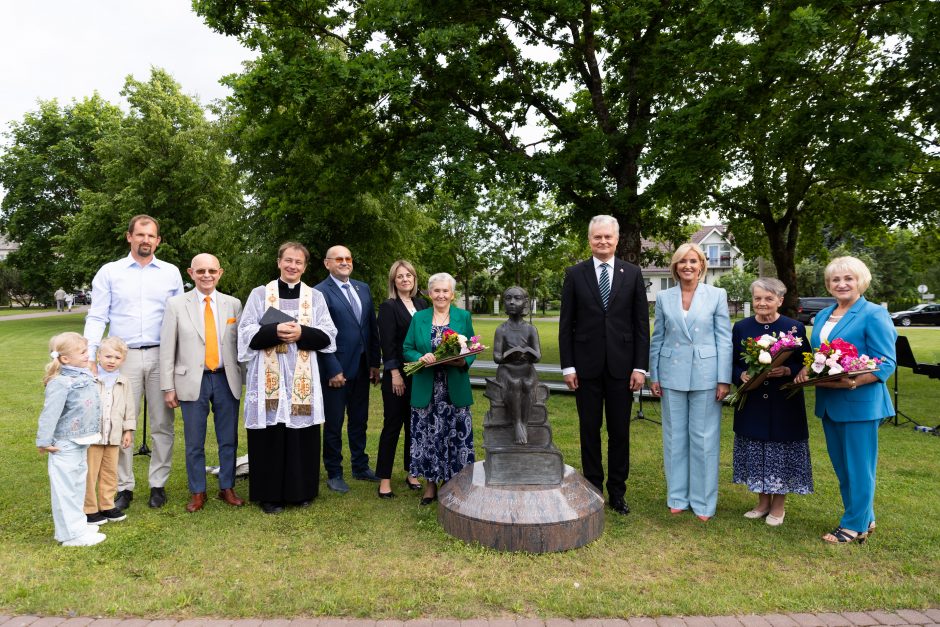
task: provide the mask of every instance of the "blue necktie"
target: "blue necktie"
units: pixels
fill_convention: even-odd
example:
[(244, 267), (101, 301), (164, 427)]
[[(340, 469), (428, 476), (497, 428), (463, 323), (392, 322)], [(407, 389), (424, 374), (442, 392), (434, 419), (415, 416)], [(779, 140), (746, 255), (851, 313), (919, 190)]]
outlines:
[(359, 304), (355, 297), (352, 294), (350, 290), (350, 283), (344, 283), (342, 287), (346, 292), (346, 296), (349, 301), (356, 320), (357, 324), (360, 322), (361, 316), (361, 309)]
[(608, 263), (601, 263), (601, 272), (599, 282), (599, 287), (603, 305), (605, 309), (607, 308), (610, 294), (610, 280), (608, 272)]

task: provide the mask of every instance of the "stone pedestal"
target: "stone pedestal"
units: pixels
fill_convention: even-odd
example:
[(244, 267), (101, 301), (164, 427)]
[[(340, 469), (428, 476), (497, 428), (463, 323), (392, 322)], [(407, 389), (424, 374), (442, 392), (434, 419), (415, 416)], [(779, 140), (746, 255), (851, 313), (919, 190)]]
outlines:
[(487, 485), (484, 462), (477, 462), (463, 470), (439, 489), (438, 519), (446, 532), (467, 542), (476, 542), (494, 549), (509, 551), (524, 551), (537, 553), (559, 551), (577, 548), (594, 540), (602, 534), (604, 525), (603, 499), (585, 479), (570, 466), (564, 465), (562, 481), (557, 485), (519, 485), (507, 486)]

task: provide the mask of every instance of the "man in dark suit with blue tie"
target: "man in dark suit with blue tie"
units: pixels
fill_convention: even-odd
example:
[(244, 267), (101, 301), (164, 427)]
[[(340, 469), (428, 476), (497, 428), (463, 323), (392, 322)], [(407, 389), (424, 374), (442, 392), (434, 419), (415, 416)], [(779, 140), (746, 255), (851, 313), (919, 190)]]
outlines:
[(560, 358), (565, 384), (576, 393), (583, 475), (603, 494), (604, 483), (600, 431), (605, 412), (608, 437), (608, 463), (607, 488), (610, 508), (622, 515), (629, 514), (629, 508), (625, 500), (625, 484), (629, 470), (629, 428), (632, 393), (642, 389), (649, 358), (649, 314), (644, 280), (638, 267), (615, 257), (619, 236), (619, 224), (613, 216), (599, 215), (591, 220), (588, 230), (592, 258), (567, 269), (563, 285), (559, 326)]
[(376, 482), (380, 481), (369, 465), (369, 458), (365, 451), (368, 414), (369, 383), (379, 384), (380, 353), (375, 310), (368, 285), (350, 278), (353, 268), (352, 253), (344, 246), (333, 246), (328, 250), (324, 263), (330, 275), (314, 288), (323, 294), (337, 332), (335, 353), (317, 353), (322, 382), (325, 417), (323, 444), (323, 460), (328, 476), (327, 486), (338, 493), (348, 493), (349, 487), (343, 476), (342, 461), (342, 429), (344, 415), (348, 414), (347, 430), (353, 478)]

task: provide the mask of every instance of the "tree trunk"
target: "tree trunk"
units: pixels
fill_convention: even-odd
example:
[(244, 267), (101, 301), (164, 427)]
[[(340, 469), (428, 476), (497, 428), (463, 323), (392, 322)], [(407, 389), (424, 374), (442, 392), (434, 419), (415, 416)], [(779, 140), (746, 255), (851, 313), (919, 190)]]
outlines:
[(795, 264), (795, 250), (798, 237), (799, 227), (798, 221), (794, 219), (783, 219), (779, 222), (767, 220), (763, 223), (768, 237), (772, 259), (776, 268), (777, 278), (784, 283), (787, 289), (783, 304), (782, 313), (791, 317), (795, 317), (799, 297)]

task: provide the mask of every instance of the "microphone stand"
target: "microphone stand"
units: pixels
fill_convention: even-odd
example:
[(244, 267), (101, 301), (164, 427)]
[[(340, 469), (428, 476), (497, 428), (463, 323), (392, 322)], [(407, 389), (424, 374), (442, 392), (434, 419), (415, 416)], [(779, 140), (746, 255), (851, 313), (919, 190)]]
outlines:
[(143, 397), (143, 429), (142, 442), (138, 450), (134, 455), (144, 455), (148, 456), (151, 454), (151, 450), (147, 445), (147, 407), (146, 394)]

